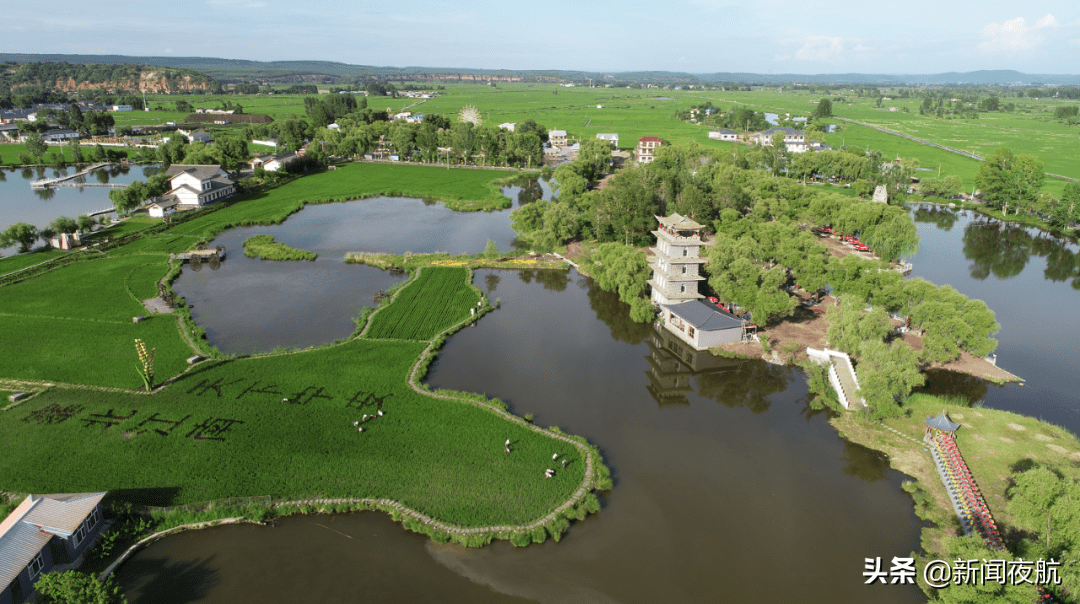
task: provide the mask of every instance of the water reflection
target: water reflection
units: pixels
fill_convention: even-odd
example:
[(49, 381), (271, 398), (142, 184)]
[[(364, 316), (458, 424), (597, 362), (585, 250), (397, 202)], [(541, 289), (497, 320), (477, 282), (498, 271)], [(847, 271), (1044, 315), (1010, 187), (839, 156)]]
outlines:
[(33, 193), (41, 200), (49, 200), (54, 198), (56, 194), (56, 189), (51, 187), (39, 187), (33, 189)]
[(617, 293), (604, 291), (589, 280), (583, 279), (579, 283), (580, 287), (586, 288), (590, 307), (595, 313), (597, 318), (609, 327), (612, 339), (632, 344), (638, 344), (650, 337), (653, 332), (651, 325), (632, 322), (627, 320), (629, 313), (629, 305), (620, 301)]
[(485, 276), (484, 280), (485, 286), (486, 291), (490, 294), (495, 292), (499, 283), (501, 279), (499, 275), (494, 273), (492, 273)]
[(570, 276), (569, 271), (537, 269), (531, 270), (520, 270), (520, 278), (525, 283), (530, 283), (534, 280), (543, 285), (544, 289), (552, 291), (564, 291), (570, 282)]
[(843, 453), (844, 468), (843, 473), (867, 482), (876, 482), (886, 478), (886, 474), (890, 467), (888, 456), (881, 451), (877, 451), (843, 439), (844, 448)]
[[(916, 392), (965, 400), (970, 404), (984, 400), (992, 383), (980, 378), (970, 375), (942, 369), (930, 369), (925, 371), (926, 381), (922, 387), (916, 388)], [(999, 389), (1002, 387), (994, 384), (994, 387)]]
[(948, 231), (952, 228), (958, 219), (958, 215), (942, 206), (934, 205), (930, 205), (929, 207), (919, 206), (913, 214), (914, 222), (929, 223), (936, 225), (941, 230)]
[(550, 177), (542, 177), (535, 175), (527, 175), (512, 181), (512, 185), (502, 188), (502, 194), (511, 199), (516, 201), (518, 207), (542, 200), (552, 200), (558, 197), (552, 190)]
[[(144, 556), (126, 563), (124, 577), (138, 577), (128, 585), (127, 589), (135, 592), (142, 601), (155, 602), (195, 602), (205, 599), (220, 582), (218, 555), (210, 555), (177, 561), (173, 561), (165, 557)], [(184, 594), (181, 599), (176, 598), (176, 594)]]

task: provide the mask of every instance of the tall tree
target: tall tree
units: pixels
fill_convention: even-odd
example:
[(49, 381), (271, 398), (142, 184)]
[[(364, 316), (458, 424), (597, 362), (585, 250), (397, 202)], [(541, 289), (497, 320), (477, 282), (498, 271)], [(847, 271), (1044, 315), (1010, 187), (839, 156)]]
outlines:
[(35, 226), (22, 222), (18, 222), (8, 228), (0, 234), (0, 247), (8, 247), (17, 243), (20, 245), (19, 253), (24, 253), (29, 252), (34, 242), (39, 238), (38, 230)]
[(827, 98), (823, 98), (818, 103), (813, 113), (814, 117), (821, 118), (832, 117), (832, 104), (831, 100)]

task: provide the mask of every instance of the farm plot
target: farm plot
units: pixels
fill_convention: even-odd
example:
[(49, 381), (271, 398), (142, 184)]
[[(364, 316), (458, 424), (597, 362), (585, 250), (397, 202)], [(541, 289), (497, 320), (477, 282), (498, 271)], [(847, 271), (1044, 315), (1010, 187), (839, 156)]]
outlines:
[[(166, 500), (146, 503), (166, 505), (234, 496), (269, 495), (278, 498), (335, 497), (389, 497), (423, 513), (462, 527), (532, 522), (568, 499), (584, 479), (585, 463), (578, 448), (522, 423), (509, 422), (491, 410), (464, 402), (439, 399), (413, 391), (406, 383), (408, 371), (426, 345), (414, 342), (358, 341), (301, 353), (219, 362), (199, 367), (155, 395), (53, 388), (11, 411), (0, 412), (0, 442), (6, 443), (0, 462), (0, 485), (22, 492), (126, 490), (130, 493), (157, 493)], [(50, 463), (48, 472), (40, 471), (43, 451), (54, 451), (57, 443), (64, 443), (63, 463)], [(552, 479), (542, 477), (556, 452), (570, 463)], [(505, 439), (512, 441), (513, 454), (504, 453)], [(129, 362), (123, 367), (135, 376)]]
[(427, 267), (420, 270), (420, 274), (397, 294), (391, 304), (374, 315), (366, 337), (377, 339), (430, 340), (443, 330), (469, 317), (471, 308), (475, 308), (480, 298), (478, 290), (470, 284), (470, 273), (464, 268)]

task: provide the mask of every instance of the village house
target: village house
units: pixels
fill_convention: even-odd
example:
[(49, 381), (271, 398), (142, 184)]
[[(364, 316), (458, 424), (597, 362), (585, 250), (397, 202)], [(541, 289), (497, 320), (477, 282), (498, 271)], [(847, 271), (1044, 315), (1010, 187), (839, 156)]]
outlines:
[(616, 133), (597, 133), (596, 138), (600, 140), (604, 140), (610, 143), (613, 149), (618, 149), (619, 135)]
[(265, 170), (271, 172), (275, 172), (287, 164), (299, 158), (301, 156), (295, 153), (294, 153), (285, 153), (285, 154), (274, 156), (263, 165)]
[(201, 142), (209, 144), (213, 142), (212, 137), (210, 133), (205, 131), (197, 131), (189, 134), (188, 136), (190, 143)]
[(551, 130), (548, 134), (548, 143), (554, 147), (567, 147), (567, 132), (563, 130)]
[(655, 158), (655, 150), (661, 146), (663, 142), (661, 138), (650, 136), (639, 138), (638, 145), (635, 150), (635, 160), (639, 163), (651, 163)]
[(111, 105), (108, 111), (119, 112), (128, 112), (133, 111), (133, 105)]
[(805, 135), (803, 132), (791, 127), (774, 127), (752, 135), (751, 140), (756, 143), (765, 146), (771, 146), (773, 136), (777, 133), (783, 133), (785, 146), (788, 152), (799, 153), (807, 151), (808, 147)]
[(66, 129), (52, 129), (54, 130), (49, 130), (42, 134), (42, 139), (46, 142), (59, 142), (81, 138), (77, 131)]
[(30, 495), (0, 524), (0, 604), (14, 604), (23, 601), (34, 593), (34, 584), (45, 573), (78, 567), (83, 555), (103, 529), (101, 502), (107, 493), (101, 493)]
[(515, 132), (516, 123), (511, 123), (507, 122), (507, 123), (498, 124), (498, 128), (511, 132)]
[(233, 194), (235, 190), (233, 183), (222, 168), (216, 165), (184, 165), (174, 164), (168, 168), (165, 173), (170, 179), (171, 190), (167, 192), (159, 202), (166, 202), (174, 199), (178, 202), (177, 206), (185, 206), (191, 208), (203, 206)]
[(150, 217), (157, 218), (163, 218), (172, 214), (176, 211), (176, 207), (180, 202), (175, 198), (163, 199), (155, 202), (148, 206), (148, 212)]
[(718, 130), (711, 130), (708, 135), (710, 139), (733, 142), (738, 141), (738, 135), (736, 131), (728, 129), (720, 129)]

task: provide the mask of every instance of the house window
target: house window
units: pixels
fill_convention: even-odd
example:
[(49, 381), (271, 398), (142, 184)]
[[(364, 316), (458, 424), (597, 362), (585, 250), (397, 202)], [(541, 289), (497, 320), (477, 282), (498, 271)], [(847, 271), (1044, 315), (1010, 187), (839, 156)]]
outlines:
[(688, 335), (692, 338), (694, 337), (695, 333), (695, 331), (693, 327), (688, 327)]
[(87, 529), (90, 529), (97, 525), (101, 519), (101, 515), (99, 507), (95, 507), (88, 516), (85, 522), (86, 522)]
[(680, 288), (680, 292), (685, 292), (685, 285), (681, 285)]
[(84, 522), (76, 529), (73, 535), (72, 541), (75, 546), (78, 546), (83, 540), (86, 534), (87, 530), (87, 526), (85, 522)]
[(43, 567), (43, 560), (40, 552), (38, 552), (30, 562), (27, 567), (28, 568), (31, 579), (35, 577), (39, 574)]

